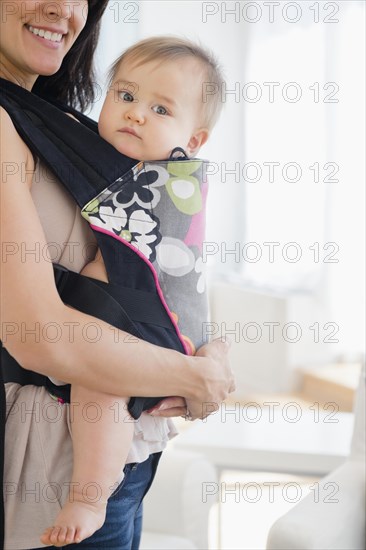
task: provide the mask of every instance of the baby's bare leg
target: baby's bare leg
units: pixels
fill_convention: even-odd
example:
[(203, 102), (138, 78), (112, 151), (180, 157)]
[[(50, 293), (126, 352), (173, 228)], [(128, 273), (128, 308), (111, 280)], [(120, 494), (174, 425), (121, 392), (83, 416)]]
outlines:
[(70, 493), (68, 499), (55, 520), (54, 526), (46, 529), (41, 538), (42, 543), (47, 545), (62, 546), (66, 544), (77, 543), (89, 537), (102, 526), (105, 520), (107, 501), (116, 487), (116, 483), (121, 480), (122, 472), (132, 440), (133, 430), (133, 421), (127, 410), (126, 399), (92, 391), (79, 386), (73, 385), (71, 391), (71, 415), (74, 463)]

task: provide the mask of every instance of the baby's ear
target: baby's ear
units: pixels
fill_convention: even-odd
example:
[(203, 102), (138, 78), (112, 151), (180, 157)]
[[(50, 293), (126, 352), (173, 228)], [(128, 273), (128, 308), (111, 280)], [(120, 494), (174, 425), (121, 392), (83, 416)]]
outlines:
[(188, 151), (189, 156), (195, 156), (195, 155), (201, 147), (205, 144), (208, 139), (209, 135), (209, 130), (206, 128), (202, 128), (198, 130), (191, 136), (191, 137), (186, 147), (187, 153)]

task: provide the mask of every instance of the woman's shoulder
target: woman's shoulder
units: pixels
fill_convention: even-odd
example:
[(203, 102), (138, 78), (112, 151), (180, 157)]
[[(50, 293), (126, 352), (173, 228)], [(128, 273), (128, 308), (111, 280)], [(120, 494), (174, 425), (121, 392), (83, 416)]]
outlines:
[(2, 183), (5, 183), (8, 178), (16, 173), (19, 173), (24, 176), (20, 179), (26, 184), (30, 190), (32, 181), (32, 174), (35, 169), (35, 164), (33, 156), (29, 148), (22, 139), (18, 133), (8, 112), (2, 107), (0, 107), (0, 155), (2, 167)]

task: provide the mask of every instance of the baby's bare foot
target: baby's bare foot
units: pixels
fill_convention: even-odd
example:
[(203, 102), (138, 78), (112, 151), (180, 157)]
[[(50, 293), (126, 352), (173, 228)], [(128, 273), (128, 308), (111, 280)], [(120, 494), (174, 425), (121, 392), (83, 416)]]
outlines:
[(52, 545), (59, 547), (69, 544), (78, 543), (89, 537), (104, 524), (106, 513), (106, 503), (100, 502), (91, 504), (83, 501), (73, 500), (73, 502), (67, 502), (58, 515), (53, 526), (46, 529), (40, 539), (42, 543), (48, 546)]

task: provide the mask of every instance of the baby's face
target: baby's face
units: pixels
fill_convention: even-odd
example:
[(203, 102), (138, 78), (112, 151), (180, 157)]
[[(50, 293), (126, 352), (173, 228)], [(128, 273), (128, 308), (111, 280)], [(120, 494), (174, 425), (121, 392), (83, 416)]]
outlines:
[(202, 69), (195, 59), (183, 58), (173, 61), (154, 61), (139, 66), (131, 65), (127, 62), (121, 64), (106, 98), (101, 113), (98, 126), (100, 135), (122, 153), (132, 158), (140, 160), (162, 160), (168, 158), (174, 147), (182, 147), (189, 156), (194, 156), (207, 139), (208, 131), (200, 125), (202, 100)]

